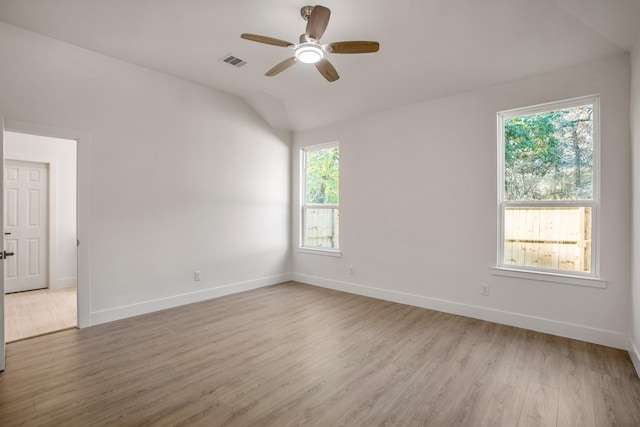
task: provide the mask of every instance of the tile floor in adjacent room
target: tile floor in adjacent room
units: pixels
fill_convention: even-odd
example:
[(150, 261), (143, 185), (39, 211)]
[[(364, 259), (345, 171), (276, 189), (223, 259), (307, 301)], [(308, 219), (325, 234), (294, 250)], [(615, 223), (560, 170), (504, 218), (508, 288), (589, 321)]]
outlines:
[(5, 294), (5, 331), (6, 343), (70, 328), (77, 326), (77, 310), (76, 287), (55, 289), (45, 289)]

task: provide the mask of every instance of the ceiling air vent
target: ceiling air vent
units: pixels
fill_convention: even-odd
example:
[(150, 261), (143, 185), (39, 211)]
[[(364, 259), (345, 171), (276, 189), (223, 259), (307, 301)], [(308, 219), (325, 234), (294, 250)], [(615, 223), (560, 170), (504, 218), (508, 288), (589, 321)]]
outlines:
[(222, 60), (221, 61), (225, 62), (238, 68), (239, 68), (247, 64), (247, 62), (241, 59), (229, 54), (220, 59)]

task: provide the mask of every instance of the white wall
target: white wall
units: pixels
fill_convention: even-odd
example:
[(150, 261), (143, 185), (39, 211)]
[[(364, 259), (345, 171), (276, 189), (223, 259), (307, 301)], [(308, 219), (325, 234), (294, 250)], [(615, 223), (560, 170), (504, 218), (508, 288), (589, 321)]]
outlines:
[[(341, 259), (293, 251), (294, 278), (305, 282), (515, 325), (624, 348), (628, 346), (630, 262), (630, 235), (629, 58), (625, 55), (607, 60), (482, 90), (451, 97), (294, 134), (293, 154), (294, 188), (299, 184), (298, 149), (303, 146), (339, 140), (341, 149)], [(601, 258), (601, 275), (609, 281), (605, 289), (495, 276), (490, 273), (496, 263), (497, 227), (497, 166), (496, 113), (499, 111), (596, 93), (601, 93), (602, 151)], [(293, 243), (297, 245), (299, 194), (293, 191)], [(491, 296), (480, 295), (480, 283), (490, 284)], [(355, 267), (355, 275), (348, 275), (349, 264)]]
[(51, 262), (49, 266), (50, 270), (50, 288), (75, 287), (77, 266), (76, 237), (76, 141), (10, 132), (6, 132), (5, 137), (5, 159), (32, 161), (50, 163), (50, 180), (54, 187), (49, 199), (54, 211), (50, 219), (50, 228)]
[(632, 183), (633, 193), (632, 201), (633, 205), (633, 218), (632, 264), (631, 327), (631, 344), (630, 353), (636, 369), (640, 376), (640, 37), (636, 42), (631, 54), (631, 134), (633, 177)]
[[(287, 135), (278, 135), (243, 102), (237, 98), (0, 23), (0, 113), (15, 122), (24, 122), (64, 129), (79, 129), (91, 136), (90, 160), (85, 161), (80, 153), (89, 152), (79, 141), (79, 180), (90, 180), (89, 209), (90, 231), (84, 242), (90, 241), (91, 255), (86, 266), (81, 257), (79, 268), (90, 269), (90, 283), (82, 283), (82, 273), (77, 287), (90, 286), (91, 323), (97, 323), (222, 294), (281, 281), (289, 270), (289, 169), (290, 147)], [(193, 282), (194, 270), (202, 271), (202, 282)], [(80, 223), (86, 224), (81, 205)]]

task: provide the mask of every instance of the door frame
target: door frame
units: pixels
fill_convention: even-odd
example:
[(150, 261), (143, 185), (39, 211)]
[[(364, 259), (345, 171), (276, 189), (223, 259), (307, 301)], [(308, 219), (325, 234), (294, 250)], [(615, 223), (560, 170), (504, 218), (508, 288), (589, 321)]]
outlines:
[[(0, 260), (0, 350), (0, 371), (4, 371), (6, 363), (5, 318), (5, 305), (4, 282), (4, 262)], [(0, 115), (0, 142), (0, 161), (2, 164), (2, 173), (0, 176), (0, 187), (4, 188), (4, 117)], [(4, 251), (4, 219), (0, 223), (0, 235), (2, 238), (2, 246), (0, 249)], [(0, 200), (0, 214), (4, 218), (4, 189), (3, 191), (3, 196)]]
[[(76, 140), (76, 162), (77, 166), (76, 181), (77, 208), (76, 217), (76, 235), (78, 240), (77, 253), (77, 323), (79, 328), (91, 327), (91, 272), (90, 207), (91, 181), (90, 171), (91, 137), (89, 132), (78, 130), (61, 128), (14, 120), (4, 117), (4, 130), (13, 132), (65, 139)], [(4, 330), (4, 312), (1, 321)], [(2, 162), (2, 172), (4, 177), (4, 162)], [(4, 289), (0, 289), (1, 293), (4, 294)]]

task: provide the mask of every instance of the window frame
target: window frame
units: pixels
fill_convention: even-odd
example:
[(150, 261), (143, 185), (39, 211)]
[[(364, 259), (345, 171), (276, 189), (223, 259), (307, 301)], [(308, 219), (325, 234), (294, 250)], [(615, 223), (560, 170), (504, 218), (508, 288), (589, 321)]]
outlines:
[[(493, 274), (507, 276), (596, 287), (605, 287), (606, 282), (600, 279), (600, 159), (600, 95), (591, 95), (497, 112), (498, 168), (498, 203), (497, 264), (493, 269)], [(505, 120), (509, 118), (580, 106), (589, 104), (593, 106), (592, 190), (593, 197), (589, 200), (561, 200), (505, 201), (505, 134), (504, 130)], [(547, 207), (591, 207), (591, 272), (584, 272), (508, 264), (504, 262), (505, 217), (504, 212), (508, 207), (530, 207), (534, 208)]]
[[(339, 244), (337, 248), (322, 248), (305, 246), (306, 228), (306, 217), (305, 212), (309, 209), (335, 209), (340, 210), (340, 201), (336, 204), (327, 204), (307, 203), (306, 195), (307, 189), (307, 152), (333, 148), (340, 148), (339, 141), (332, 141), (332, 142), (300, 147), (300, 192), (299, 226), (299, 233), (298, 252), (323, 255), (338, 257), (342, 255)], [(340, 193), (340, 178), (338, 181), (339, 195)], [(340, 222), (338, 222), (338, 231), (340, 228)], [(340, 164), (337, 166), (340, 168)]]

